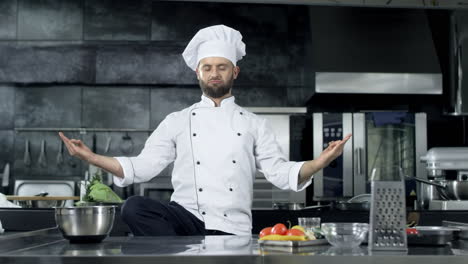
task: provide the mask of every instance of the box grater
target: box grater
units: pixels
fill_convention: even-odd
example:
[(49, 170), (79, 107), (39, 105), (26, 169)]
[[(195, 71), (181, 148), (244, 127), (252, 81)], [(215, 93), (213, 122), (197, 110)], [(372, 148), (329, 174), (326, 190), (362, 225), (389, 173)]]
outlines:
[(371, 181), (371, 202), (370, 219), (369, 240), (368, 245), (371, 250), (376, 251), (407, 251), (406, 220), (405, 186), (403, 181)]

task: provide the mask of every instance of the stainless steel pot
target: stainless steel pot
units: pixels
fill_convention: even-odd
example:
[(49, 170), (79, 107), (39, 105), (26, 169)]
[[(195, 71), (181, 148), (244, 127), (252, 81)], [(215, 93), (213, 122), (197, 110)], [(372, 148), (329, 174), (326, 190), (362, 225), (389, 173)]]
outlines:
[(453, 180), (449, 181), (446, 180), (432, 181), (411, 177), (410, 178), (422, 183), (430, 185), (435, 186), (441, 198), (445, 200), (468, 200), (468, 181), (457, 181)]
[(59, 207), (55, 208), (55, 219), (59, 229), (62, 233), (64, 237), (72, 243), (98, 243), (105, 239), (110, 232), (112, 228), (115, 216), (115, 206), (91, 206), (87, 207)]

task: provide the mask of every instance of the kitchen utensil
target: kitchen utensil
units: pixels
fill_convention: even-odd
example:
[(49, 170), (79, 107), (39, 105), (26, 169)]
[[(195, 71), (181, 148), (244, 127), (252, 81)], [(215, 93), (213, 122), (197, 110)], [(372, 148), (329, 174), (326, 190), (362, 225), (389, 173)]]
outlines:
[(131, 137), (130, 137), (128, 133), (126, 133), (122, 138), (122, 142), (120, 148), (120, 149), (122, 152), (122, 153), (127, 155), (132, 153), (133, 151), (133, 141)]
[(72, 243), (99, 243), (108, 236), (112, 228), (115, 216), (115, 206), (92, 206), (88, 207), (55, 207), (55, 219), (59, 229), (62, 233), (64, 237)]
[(454, 233), (460, 230), (456, 229), (458, 228), (454, 228), (439, 226), (415, 226), (416, 232), (408, 235), (407, 239), (409, 245), (422, 245), (441, 246), (445, 245), (454, 239)]
[(63, 152), (63, 144), (64, 144), (62, 140), (60, 140), (59, 144), (59, 148), (58, 153), (56, 159), (56, 163), (57, 167), (62, 167), (64, 163)]
[(336, 247), (343, 248), (348, 248), (357, 247), (363, 242), (367, 235), (370, 226), (366, 223), (323, 223), (321, 226), (321, 232), (325, 237), (329, 243)]
[(407, 177), (417, 181), (426, 184), (430, 185), (435, 186), (439, 194), (443, 199), (448, 200), (468, 200), (468, 181), (446, 180), (431, 181), (412, 177)]
[(4, 168), (3, 173), (2, 179), (2, 183), (1, 185), (4, 193), (5, 192), (6, 194), (6, 191), (9, 185), (10, 167), (9, 163), (7, 163)]
[(41, 142), (41, 149), (39, 157), (38, 162), (39, 165), (44, 168), (47, 167), (46, 147), (46, 142), (47, 141), (43, 140)]
[(112, 138), (111, 137), (110, 135), (107, 135), (107, 138), (105, 147), (104, 152), (105, 154), (109, 152)]
[(348, 211), (369, 211), (370, 207), (370, 194), (362, 194), (355, 196), (350, 199), (346, 201), (339, 201), (334, 204), (334, 207), (339, 210)]
[(420, 178), (406, 176), (406, 178), (411, 179), (424, 184), (436, 187), (437, 192), (442, 199), (447, 200), (451, 200), (455, 198), (454, 196), (449, 194), (447, 187), (443, 182), (445, 180), (440, 180), (436, 182), (431, 180), (420, 179)]
[(92, 139), (92, 150), (95, 154), (97, 151), (97, 138), (96, 134), (93, 134)]
[[(372, 170), (371, 179), (375, 179), (371, 183), (371, 198), (370, 221), (369, 248), (372, 250), (395, 251), (407, 251), (406, 220), (405, 185), (402, 169), (397, 167), (395, 168), (375, 168)], [(376, 179), (401, 179), (399, 180), (378, 180)], [(379, 175), (379, 177), (374, 176)]]
[(30, 143), (28, 139), (26, 139), (25, 144), (25, 150), (23, 162), (24, 162), (24, 166), (29, 167), (31, 166), (31, 160), (30, 147)]

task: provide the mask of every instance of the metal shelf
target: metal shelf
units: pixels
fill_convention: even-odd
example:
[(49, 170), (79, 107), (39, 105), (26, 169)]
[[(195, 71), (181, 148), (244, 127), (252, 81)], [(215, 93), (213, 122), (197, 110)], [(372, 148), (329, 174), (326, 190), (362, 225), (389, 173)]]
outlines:
[(79, 131), (81, 135), (82, 134), (86, 134), (88, 132), (152, 132), (155, 130), (153, 129), (141, 129), (119, 128), (14, 128), (15, 133), (16, 132), (49, 132), (70, 131)]

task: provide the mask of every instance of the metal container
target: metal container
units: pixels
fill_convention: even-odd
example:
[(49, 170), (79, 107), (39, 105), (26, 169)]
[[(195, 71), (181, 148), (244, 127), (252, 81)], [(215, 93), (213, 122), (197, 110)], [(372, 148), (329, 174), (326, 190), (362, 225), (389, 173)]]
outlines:
[(435, 186), (441, 198), (445, 200), (468, 200), (468, 181), (445, 180), (431, 181), (421, 179), (412, 177), (408, 177), (422, 183), (429, 185)]
[(46, 208), (63, 207), (70, 203), (71, 205), (74, 201), (80, 198), (76, 196), (45, 196), (48, 194), (44, 192), (44, 195), (28, 196), (6, 196), (7, 200), (9, 200), (23, 208)]
[[(417, 181), (417, 185), (419, 189), (419, 193), (418, 200), (416, 205), (418, 209), (428, 209), (431, 202), (431, 201), (438, 200), (443, 200), (438, 191), (436, 186), (423, 183)], [(434, 180), (429, 180), (432, 181)]]
[(454, 228), (439, 226), (416, 226), (417, 234), (408, 234), (407, 237), (409, 245), (424, 245), (441, 246), (446, 244), (454, 239), (454, 233), (460, 230)]
[(47, 208), (62, 207), (66, 205), (67, 200), (19, 200), (15, 202), (17, 204), (23, 208)]
[(62, 233), (64, 237), (72, 243), (98, 243), (105, 239), (110, 232), (112, 228), (115, 216), (115, 206), (91, 206), (87, 207), (59, 207), (55, 208), (55, 219), (59, 229)]

